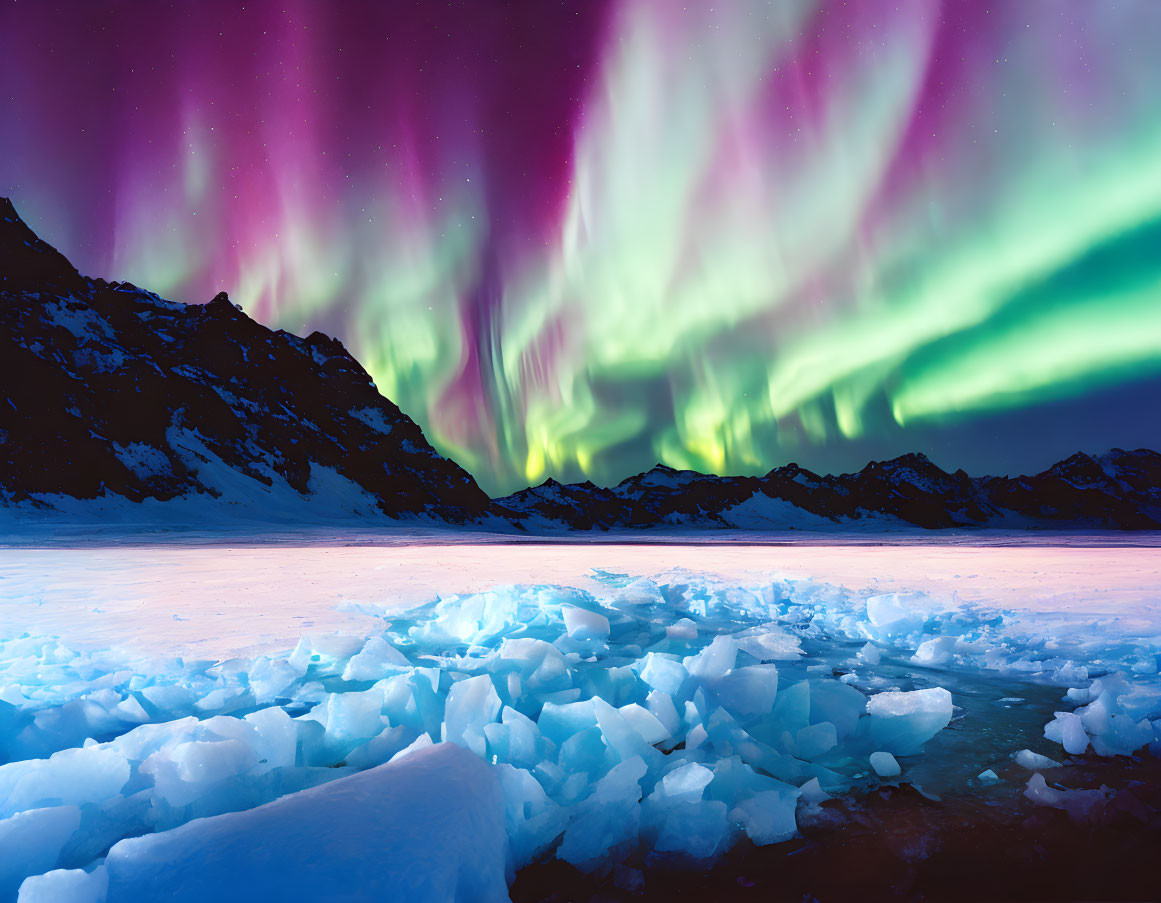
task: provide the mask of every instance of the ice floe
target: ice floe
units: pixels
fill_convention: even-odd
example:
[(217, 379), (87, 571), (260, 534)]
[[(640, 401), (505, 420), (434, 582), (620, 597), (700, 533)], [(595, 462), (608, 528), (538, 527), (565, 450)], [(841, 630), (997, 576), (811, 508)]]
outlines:
[[(927, 746), (963, 713), (958, 689), (974, 675), (1006, 675), (1024, 685), (1058, 687), (1061, 709), (1038, 736), (1013, 737), (1006, 754), (1034, 772), (1026, 797), (1084, 819), (1098, 803), (1093, 793), (1050, 788), (1037, 772), (1057, 763), (1024, 746), (1060, 744), (1062, 755), (1161, 752), (1161, 683), (1156, 672), (1157, 638), (1110, 629), (1061, 635), (1053, 624), (915, 594), (866, 596), (816, 581), (777, 580), (744, 585), (684, 571), (644, 579), (602, 574), (596, 593), (565, 586), (519, 586), (441, 599), (401, 615), (384, 612), (383, 631), (369, 637), (309, 635), (288, 655), (224, 661), (144, 661), (72, 649), (49, 637), (20, 637), (0, 644), (0, 845), (18, 852), (0, 864), (0, 899), (47, 900), (141, 900), (167, 879), (202, 891), (213, 886), (215, 868), (237, 869), (250, 832), (265, 836), (256, 862), (293, 861), (313, 811), (345, 852), (373, 860), (383, 881), (402, 863), (469, 876), (463, 888), (417, 884), (407, 899), (502, 899), (503, 875), (552, 855), (585, 871), (612, 872), (617, 886), (636, 886), (639, 865), (709, 865), (742, 837), (759, 846), (794, 837), (798, 808), (884, 781), (911, 780)], [(363, 811), (347, 787), (382, 795), (407, 815)], [(964, 782), (997, 782), (993, 758), (960, 762)], [(406, 836), (383, 847), (387, 819), (406, 817)], [(479, 828), (474, 845), (455, 833), (460, 810)], [(304, 895), (310, 891), (291, 868), (277, 878)]]

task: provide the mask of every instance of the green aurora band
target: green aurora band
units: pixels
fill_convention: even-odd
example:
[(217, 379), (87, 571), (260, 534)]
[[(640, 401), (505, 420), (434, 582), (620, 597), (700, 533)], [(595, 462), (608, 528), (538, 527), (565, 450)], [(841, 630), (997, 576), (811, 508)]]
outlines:
[[(428, 88), (429, 109), (409, 104), (399, 62), (336, 54), (322, 5), (292, 3), (287, 18), (264, 12), (277, 45), (232, 64), (253, 78), (264, 68), (285, 76), (263, 84), (260, 121), (239, 126), (243, 101), (230, 102), (229, 76), (187, 68), (172, 124), (156, 123), (158, 142), (126, 152), (117, 173), (108, 242), (81, 249), (80, 262), (176, 297), (203, 300), (222, 286), (261, 322), (293, 330), (320, 328), (339, 334), (381, 388), (494, 493), (550, 477), (614, 481), (656, 462), (717, 473), (758, 473), (789, 460), (850, 462), (873, 451), (920, 449), (960, 465), (953, 443), (976, 423), (1161, 378), (1161, 4), (1148, 0), (818, 2), (735, 0), (720, 5), (624, 0), (604, 6), (568, 115), (559, 192), (541, 187), (524, 204), (502, 201), (521, 161), (498, 157), (487, 136), (489, 87), (452, 74)], [(348, 127), (320, 89), (337, 69), (357, 64), (366, 80), (382, 65), (382, 88), (370, 90), (358, 152), (334, 137)], [(33, 159), (54, 131), (26, 111), (0, 149), (13, 157), (10, 194), (53, 170)], [(44, 190), (26, 204), (49, 238), (81, 231), (67, 198)], [(1008, 458), (1017, 464), (1072, 451), (1025, 434)], [(248, 153), (260, 160), (244, 179), (235, 176)], [(1058, 442), (1086, 441), (1081, 427)]]

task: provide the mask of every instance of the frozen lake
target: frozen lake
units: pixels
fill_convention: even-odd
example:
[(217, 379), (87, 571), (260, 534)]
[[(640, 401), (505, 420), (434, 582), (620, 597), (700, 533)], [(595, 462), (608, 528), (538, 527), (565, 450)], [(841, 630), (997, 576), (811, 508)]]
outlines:
[[(646, 536), (561, 541), (431, 530), (390, 533), (203, 533), (8, 535), (0, 551), (0, 842), (19, 854), (0, 858), (0, 902), (24, 885), (31, 900), (137, 901), (166, 886), (200, 900), (198, 887), (230, 886), (237, 867), (205, 868), (227, 848), (243, 863), (273, 830), (300, 868), (284, 873), (281, 852), (247, 877), (256, 889), (337, 875), (365, 890), (454, 873), (467, 883), (454, 897), (502, 900), (507, 880), (517, 901), (584, 880), (594, 895), (654, 884), (657, 900), (674, 865), (710, 882), (708, 895), (739, 886), (734, 868), (770, 869), (772, 888), (794, 869), (803, 895), (815, 891), (857, 822), (870, 857), (915, 875), (914, 843), (972, 853), (987, 820), (1021, 828), (991, 854), (1048, 848), (1037, 874), (1069, 889), (1077, 850), (1093, 842), (1134, 857), (1121, 877), (1135, 894), (1142, 855), (1161, 830), (1161, 797), (1148, 765), (1161, 750), (1161, 537), (1138, 535)], [(364, 874), (315, 849), (320, 818), (343, 836), (336, 844), (353, 863), (376, 863)], [(442, 864), (419, 870), (403, 836), (437, 837)], [(360, 829), (400, 805), (417, 821), (410, 832)], [(496, 842), (485, 852), (460, 820), (469, 819)], [(893, 849), (892, 832), (939, 822)], [(945, 858), (933, 873), (937, 883), (955, 872)], [(448, 899), (430, 887), (413, 899)], [(1117, 818), (1137, 819), (1126, 836)]]
[(43, 632), (80, 645), (129, 646), (144, 652), (216, 658), (290, 651), (303, 633), (338, 631), (360, 633), (377, 629), (381, 622), (359, 610), (399, 610), (440, 597), (514, 584), (556, 584), (591, 589), (594, 569), (644, 577), (678, 567), (746, 582), (782, 577), (821, 581), (868, 593), (922, 591), (945, 599), (1059, 615), (1084, 621), (1086, 616), (1115, 617), (1142, 627), (1152, 623), (1161, 632), (1161, 536), (1125, 534), (1065, 537), (922, 534), (911, 537), (812, 537), (763, 543), (749, 537), (718, 541), (552, 542), (431, 531), (400, 535), (287, 536), (255, 542), (210, 534), (154, 539), (106, 539), (97, 544), (58, 539), (46, 548), (15, 545), (0, 549), (0, 638)]

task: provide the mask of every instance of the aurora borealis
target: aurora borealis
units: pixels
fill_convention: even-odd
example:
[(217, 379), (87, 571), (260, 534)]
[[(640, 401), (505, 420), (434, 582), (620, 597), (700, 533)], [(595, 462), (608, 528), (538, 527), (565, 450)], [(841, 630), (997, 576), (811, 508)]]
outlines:
[(0, 186), (37, 230), (89, 274), (130, 280), (173, 299), (204, 302), (223, 288), (261, 323), (303, 334), (317, 328), (341, 338), (389, 396), (492, 493), (553, 477), (611, 482), (658, 462), (720, 473), (760, 473), (792, 459), (815, 469), (859, 468), (869, 457), (923, 450), (943, 465), (1006, 472), (1042, 466), (1075, 450), (1161, 444), (1161, 8), (1154, 0), (797, 0), (321, 3), (8, 3), (0, 14)]

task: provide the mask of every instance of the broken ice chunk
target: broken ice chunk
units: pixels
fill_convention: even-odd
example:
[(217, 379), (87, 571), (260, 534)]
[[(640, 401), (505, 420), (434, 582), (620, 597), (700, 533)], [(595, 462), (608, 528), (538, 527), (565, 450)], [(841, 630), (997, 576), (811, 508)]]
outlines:
[(0, 821), (0, 892), (0, 898), (9, 900), (14, 899), (22, 881), (28, 876), (42, 873), (57, 866), (59, 855), (81, 824), (81, 811), (74, 805), (35, 809), (17, 814)]
[(375, 766), (391, 760), (395, 755), (414, 743), (418, 736), (415, 729), (403, 726), (385, 728), (375, 737), (353, 750), (346, 758), (346, 763), (355, 768), (362, 769)]
[(364, 644), (362, 637), (337, 633), (332, 634), (314, 635), (301, 638), (298, 645), (288, 660), (293, 667), (303, 669), (312, 664), (318, 667), (333, 667), (345, 661), (360, 651)]
[(922, 627), (926, 620), (927, 615), (922, 603), (927, 600), (919, 593), (903, 594), (892, 593), (873, 596), (866, 599), (867, 618), (878, 636), (891, 638), (904, 636)]
[(795, 661), (804, 654), (798, 637), (776, 624), (770, 624), (744, 633), (738, 640), (740, 649), (762, 661)]
[(79, 804), (102, 801), (118, 793), (130, 779), (130, 764), (124, 756), (109, 748), (94, 746), (87, 748), (71, 748), (56, 753), (46, 760), (33, 759), (9, 763), (0, 767), (0, 818), (6, 818), (22, 811), (48, 805)]
[(810, 779), (799, 788), (800, 794), (800, 799), (807, 804), (818, 804), (830, 798), (829, 794), (822, 790), (818, 777)]
[(760, 664), (734, 669), (723, 675), (713, 686), (713, 690), (722, 706), (733, 713), (744, 716), (768, 714), (772, 710), (778, 689), (778, 670), (775, 664)]
[(896, 755), (909, 755), (921, 752), (922, 745), (950, 723), (952, 715), (952, 698), (950, 692), (942, 687), (909, 691), (887, 691), (871, 697), (867, 700), (870, 736), (875, 745)]
[(105, 903), (108, 883), (107, 869), (100, 867), (90, 874), (81, 869), (57, 869), (44, 874), (31, 876), (21, 885), (17, 903), (83, 903)]
[(633, 669), (646, 684), (671, 696), (677, 694), (688, 675), (685, 666), (674, 656), (650, 652), (634, 664)]
[(680, 640), (693, 640), (697, 638), (698, 634), (697, 626), (695, 622), (688, 618), (680, 618), (672, 625), (665, 627), (666, 634), (669, 639)]
[(872, 768), (879, 777), (894, 777), (901, 774), (901, 768), (894, 756), (888, 752), (882, 751), (878, 751), (871, 754), (869, 758), (870, 764)]
[(761, 791), (738, 803), (730, 814), (731, 819), (739, 824), (753, 843), (759, 846), (788, 840), (798, 832), (795, 817), (796, 804), (799, 793), (797, 789)]
[(599, 774), (606, 769), (611, 761), (615, 761), (611, 755), (599, 727), (593, 726), (580, 731), (571, 736), (560, 745), (558, 763), (563, 770), (572, 774), (584, 773), (588, 777)]
[(677, 802), (666, 804), (660, 815), (660, 828), (653, 846), (654, 854), (663, 854), (651, 858), (672, 858), (664, 854), (675, 854), (679, 857), (704, 862), (711, 860), (722, 849), (729, 834), (726, 805), (722, 802), (709, 800)]
[(822, 722), (799, 729), (795, 735), (795, 745), (798, 757), (808, 761), (812, 761), (837, 746), (837, 736), (835, 726), (829, 722)]
[(1073, 820), (1079, 822), (1088, 822), (1097, 820), (1103, 811), (1106, 801), (1105, 795), (1099, 790), (1094, 789), (1080, 790), (1060, 790), (1049, 787), (1043, 775), (1037, 772), (1028, 781), (1023, 795), (1039, 805), (1065, 810)]
[(738, 641), (728, 636), (716, 636), (709, 645), (693, 656), (686, 657), (682, 662), (691, 675), (704, 678), (720, 678), (734, 668), (738, 647)]
[(536, 691), (567, 688), (569, 683), (568, 671), (564, 655), (553, 645), (541, 639), (522, 637), (518, 638), (506, 638), (499, 647), (498, 653), (499, 663), (492, 659), (493, 668), (512, 669), (521, 676), (521, 689)]
[(558, 704), (547, 702), (543, 705), (537, 724), (540, 733), (558, 745), (580, 730), (596, 726), (597, 720), (592, 699), (572, 703)]
[[(502, 735), (506, 754), (499, 757), (503, 760), (527, 768), (533, 768), (538, 760), (543, 742), (535, 722), (509, 706), (505, 706), (501, 714), (501, 725), (489, 724), (483, 727), (490, 746), (493, 741), (493, 737)], [(494, 734), (494, 730), (500, 728), (504, 730)]]
[(344, 755), (357, 745), (378, 734), (383, 728), (382, 712), (385, 700), (382, 686), (377, 684), (370, 689), (360, 692), (331, 693), (305, 717), (322, 723), (326, 729), (326, 744), (339, 755)]
[(1080, 716), (1074, 713), (1056, 712), (1054, 721), (1045, 726), (1044, 731), (1045, 738), (1059, 742), (1070, 755), (1079, 755), (1084, 753), (1089, 744), (1089, 739)]
[(638, 733), (648, 744), (654, 745), (670, 738), (671, 733), (654, 714), (644, 707), (637, 703), (631, 703), (619, 708), (619, 712), (632, 729)]
[(418, 752), (435, 746), (429, 734), (422, 733), (409, 745), (391, 757), (388, 764), (397, 762), (410, 756)]
[(618, 759), (625, 760), (640, 758), (647, 762), (659, 755), (622, 713), (599, 697), (594, 697), (592, 701), (598, 724), (605, 743)]
[(811, 685), (809, 710), (811, 721), (817, 723), (825, 721), (833, 724), (839, 741), (855, 733), (859, 720), (866, 710), (866, 697), (855, 688), (834, 680), (821, 680)]
[(532, 774), (526, 770), (502, 764), (495, 768), (505, 798), (507, 830), (515, 866), (521, 868), (539, 857), (564, 828), (568, 818), (568, 812), (550, 798)]
[(577, 640), (600, 640), (609, 636), (610, 630), (610, 624), (607, 618), (601, 614), (568, 604), (564, 604), (560, 607), (568, 636)]
[(811, 687), (809, 681), (803, 680), (784, 688), (778, 695), (773, 712), (773, 720), (781, 729), (794, 732), (809, 725), (811, 710)]
[(447, 696), (442, 739), (466, 747), (482, 758), (485, 754), (485, 739), (483, 729), (486, 724), (496, 721), (501, 709), (501, 702), (489, 675), (484, 674), (456, 682), (451, 688)]
[(619, 763), (597, 782), (591, 795), (577, 806), (576, 814), (566, 829), (556, 854), (558, 858), (583, 870), (592, 871), (624, 859), (637, 845), (640, 820), (641, 779), (648, 770), (641, 758), (631, 758)]
[(392, 645), (383, 638), (377, 636), (369, 639), (360, 651), (349, 660), (342, 674), (342, 680), (357, 681), (379, 680), (389, 672), (410, 667), (408, 660)]
[(177, 778), (189, 787), (198, 788), (218, 783), (226, 778), (246, 772), (257, 764), (258, 757), (253, 748), (241, 739), (233, 738), (219, 741), (192, 741), (176, 745), (168, 755), (174, 765)]
[(645, 706), (652, 713), (671, 735), (677, 734), (681, 727), (681, 719), (670, 695), (659, 690), (651, 690), (647, 696)]
[[(163, 899), (181, 903), (210, 900), (397, 900), (418, 901), (459, 899), (497, 902), (507, 898), (505, 863), (510, 853), (504, 795), (496, 772), (470, 753), (448, 743), (382, 766), (292, 794), (253, 809), (193, 821), (175, 829), (120, 841), (107, 853), (108, 903), (130, 903)], [(320, 855), (320, 838), (325, 838), (325, 855)]]
[[(296, 667), (287, 660), (272, 660), (268, 658), (259, 658), (251, 669), (247, 677), (250, 688), (259, 702), (269, 702), (277, 697), (288, 693), (291, 686), (306, 673), (306, 664)], [(157, 695), (181, 690), (184, 688), (172, 687), (165, 688), (152, 687), (143, 689), (143, 695), (152, 702)]]
[(927, 640), (921, 643), (911, 660), (916, 664), (928, 667), (936, 667), (948, 663), (956, 647), (957, 640), (955, 637), (943, 636)]
[(1028, 749), (1022, 749), (1015, 754), (1014, 758), (1017, 763), (1026, 769), (1035, 771), (1036, 770), (1059, 767), (1060, 763), (1053, 760), (1045, 756), (1035, 753)]
[(715, 778), (712, 770), (698, 763), (688, 763), (671, 771), (663, 777), (651, 798), (662, 796), (671, 801), (690, 801), (701, 800), (705, 787)]
[(657, 584), (646, 578), (639, 578), (626, 585), (616, 595), (613, 601), (614, 606), (618, 608), (645, 605), (664, 605), (665, 601)]

